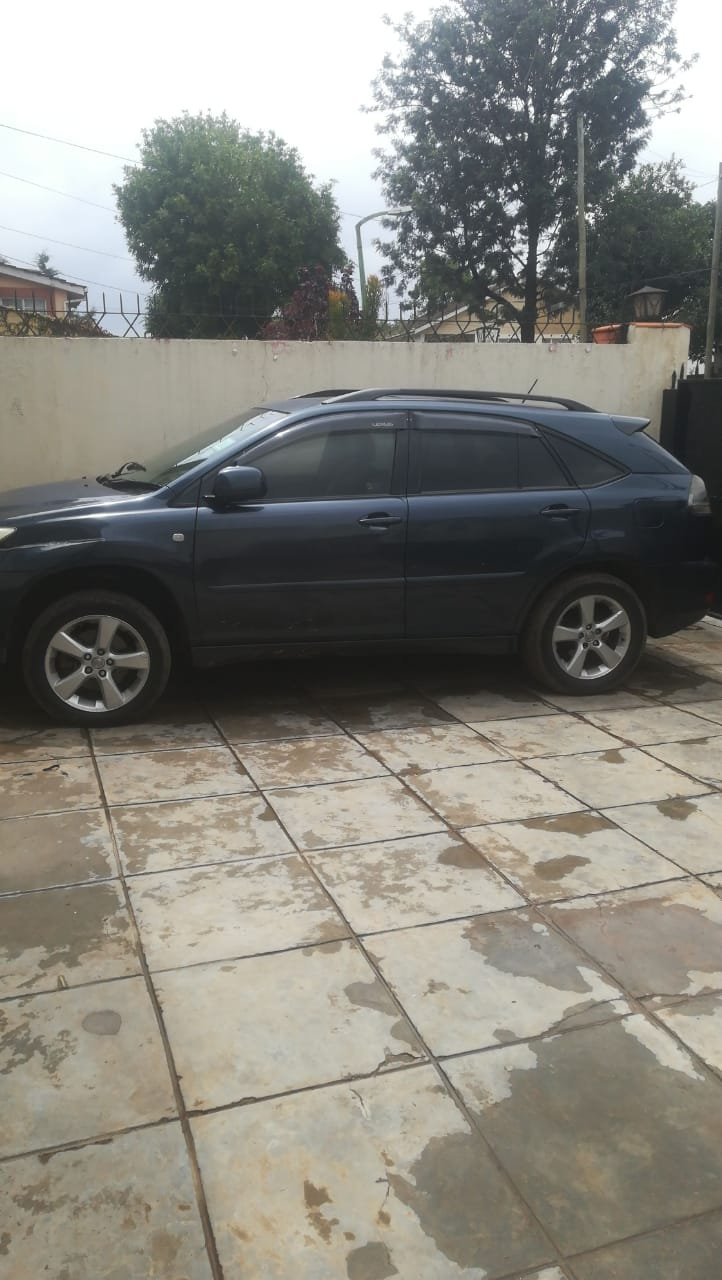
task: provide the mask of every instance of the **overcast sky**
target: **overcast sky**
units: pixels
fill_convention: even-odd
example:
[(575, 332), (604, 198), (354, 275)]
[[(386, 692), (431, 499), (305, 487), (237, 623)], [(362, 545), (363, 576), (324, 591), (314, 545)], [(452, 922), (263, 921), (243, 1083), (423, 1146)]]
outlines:
[[(393, 47), (393, 35), (382, 21), (384, 12), (396, 18), (411, 7), (408, 0), (288, 0), (223, 3), (214, 0), (186, 7), (163, 0), (127, 0), (114, 6), (81, 0), (63, 6), (52, 0), (3, 6), (3, 91), (0, 106), (0, 123), (72, 141), (134, 159), (142, 128), (186, 110), (226, 111), (250, 130), (272, 130), (298, 149), (309, 172), (322, 181), (334, 180), (345, 250), (355, 260), (354, 221), (385, 203), (373, 178), (374, 121), (360, 109), (371, 100), (370, 84), (384, 54)], [(127, 301), (148, 288), (136, 277), (114, 211), (112, 184), (122, 178), (123, 161), (0, 128), (0, 255), (28, 264), (45, 248), (61, 275), (88, 283), (91, 303), (97, 306), (104, 286), (109, 307), (117, 308), (120, 289)], [(681, 155), (702, 199), (713, 198), (718, 161), (722, 160), (719, 52), (722, 42), (722, 7), (718, 0), (678, 0), (678, 37), (683, 54), (700, 53), (699, 62), (685, 78), (691, 97), (678, 114), (656, 123), (645, 159)], [(370, 223), (365, 229), (367, 272), (380, 265), (371, 243), (379, 227)], [(428, 0), (416, 0), (412, 10), (420, 18), (436, 5)], [(95, 203), (87, 205), (29, 184), (51, 187)]]

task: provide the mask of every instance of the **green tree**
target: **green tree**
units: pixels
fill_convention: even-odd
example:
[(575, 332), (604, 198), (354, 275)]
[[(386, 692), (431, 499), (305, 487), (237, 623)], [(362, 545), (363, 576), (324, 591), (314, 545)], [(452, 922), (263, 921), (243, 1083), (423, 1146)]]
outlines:
[(52, 278), (58, 278), (59, 274), (57, 270), (50, 265), (49, 255), (46, 250), (36, 255), (35, 264), (39, 272)]
[(373, 340), (379, 337), (381, 332), (379, 317), (384, 291), (381, 279), (375, 274), (370, 274), (366, 282), (366, 299), (360, 316), (359, 329), (359, 336), (364, 339)]
[[(692, 349), (703, 349), (715, 204), (694, 201), (694, 186), (685, 176), (683, 163), (674, 157), (667, 161), (642, 165), (605, 199), (591, 221), (588, 231), (588, 309), (590, 322), (600, 324), (630, 319), (628, 295), (649, 283), (666, 290), (663, 316), (692, 324)], [(560, 240), (556, 263), (573, 279), (576, 248), (570, 237)]]
[(386, 246), (400, 291), (415, 283), (425, 301), (468, 303), (481, 313), (496, 303), (505, 318), (519, 323), (523, 340), (532, 341), (540, 300), (548, 290), (547, 267), (560, 227), (574, 218), (576, 203), (576, 117), (584, 113), (587, 156), (587, 201), (592, 208), (630, 171), (648, 133), (651, 115), (674, 108), (683, 95), (674, 75), (683, 69), (672, 24), (676, 0), (516, 0), (453, 0), (418, 24), (408, 17), (393, 27), (402, 47), (398, 56), (387, 56), (374, 86), (375, 110), (382, 114), (378, 129), (389, 145), (379, 152), (378, 174), (390, 203), (412, 208), (396, 221), (397, 240)]
[(301, 268), (308, 262), (318, 263), (329, 272), (345, 258), (338, 244), (339, 216), (330, 185), (314, 186), (296, 151), (273, 134), (249, 133), (226, 115), (185, 115), (169, 120), (159, 120), (143, 134), (140, 165), (126, 168), (123, 183), (115, 187), (120, 220), (140, 275), (154, 286), (146, 319), (152, 336), (255, 336), (292, 290)]

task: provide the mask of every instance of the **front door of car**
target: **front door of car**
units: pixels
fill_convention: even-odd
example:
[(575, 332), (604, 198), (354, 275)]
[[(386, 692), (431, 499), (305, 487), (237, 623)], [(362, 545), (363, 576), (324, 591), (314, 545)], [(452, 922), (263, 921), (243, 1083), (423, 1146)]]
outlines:
[[(197, 513), (195, 556), (196, 596), (203, 644), (210, 645), (389, 639), (403, 636), (403, 571), (407, 518), (406, 488), (406, 413), (381, 411), (326, 415), (283, 431), (235, 460), (262, 470), (267, 488), (263, 497), (224, 508), (202, 496)], [(204, 495), (212, 490), (212, 474), (201, 487)]]
[(438, 411), (414, 414), (409, 469), (409, 520), (407, 558), (407, 635), (412, 636), (502, 636), (514, 634), (536, 588), (579, 559), (586, 538), (589, 521), (589, 503), (584, 493), (573, 486), (565, 471), (532, 426), (506, 418)]

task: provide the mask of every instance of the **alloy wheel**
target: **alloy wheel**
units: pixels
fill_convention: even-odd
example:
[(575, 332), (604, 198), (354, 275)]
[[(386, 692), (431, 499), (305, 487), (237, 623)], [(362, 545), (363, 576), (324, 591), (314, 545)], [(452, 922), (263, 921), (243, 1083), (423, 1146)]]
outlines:
[(628, 613), (619, 602), (606, 595), (588, 594), (565, 604), (552, 629), (552, 648), (555, 662), (566, 675), (582, 681), (593, 681), (609, 674), (621, 663), (629, 649), (632, 636), (632, 627)]
[(82, 616), (68, 622), (53, 635), (47, 646), (44, 663), (45, 673), (50, 689), (63, 703), (83, 711), (100, 714), (119, 710), (135, 700), (147, 682), (151, 661), (148, 645), (136, 628), (120, 618), (104, 614)]

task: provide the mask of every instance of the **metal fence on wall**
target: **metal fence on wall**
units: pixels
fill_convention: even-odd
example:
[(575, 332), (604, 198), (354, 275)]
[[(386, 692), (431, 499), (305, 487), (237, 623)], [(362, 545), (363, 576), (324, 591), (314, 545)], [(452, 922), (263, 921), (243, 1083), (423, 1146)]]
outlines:
[[(179, 312), (153, 318), (152, 334), (148, 331), (146, 310), (139, 294), (130, 299), (121, 294), (117, 305), (109, 306), (103, 293), (100, 307), (77, 307), (63, 315), (49, 314), (40, 299), (36, 304), (34, 297), (15, 300), (14, 307), (0, 306), (0, 336), (87, 336), (151, 338), (206, 338), (238, 340), (248, 337), (278, 337), (268, 316), (189, 312)], [(308, 325), (304, 332), (293, 335), (296, 340), (349, 340), (466, 343), (516, 343), (522, 341), (521, 322), (497, 308), (478, 316), (465, 307), (430, 313), (402, 304), (394, 316), (386, 306), (379, 318), (360, 317), (352, 319), (334, 316), (330, 320)], [(535, 342), (575, 342), (579, 340), (579, 323), (576, 311), (556, 309), (539, 312), (534, 328)], [(270, 323), (271, 332), (263, 332)]]

